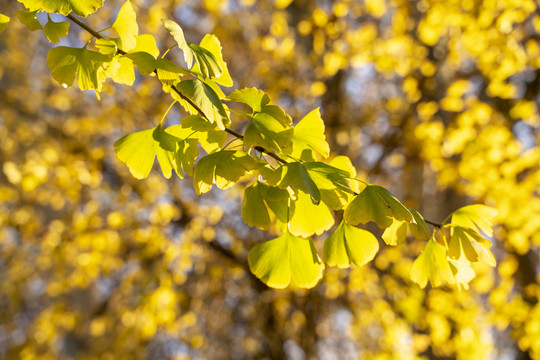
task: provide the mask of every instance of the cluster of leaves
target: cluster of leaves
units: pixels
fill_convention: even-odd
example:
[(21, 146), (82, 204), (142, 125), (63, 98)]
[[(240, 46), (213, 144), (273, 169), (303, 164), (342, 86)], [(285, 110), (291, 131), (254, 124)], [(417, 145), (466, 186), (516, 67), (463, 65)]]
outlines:
[[(160, 80), (164, 91), (172, 96), (173, 104), (179, 103), (188, 115), (180, 119), (179, 124), (164, 127), (166, 113), (156, 127), (124, 136), (114, 144), (119, 159), (126, 164), (134, 178), (143, 179), (149, 175), (156, 158), (164, 176), (169, 179), (174, 171), (181, 178), (192, 175), (196, 194), (209, 192), (214, 185), (223, 190), (238, 184), (245, 186), (242, 217), (249, 226), (280, 233), (278, 237), (254, 246), (247, 257), (253, 273), (270, 287), (285, 288), (291, 283), (299, 287), (314, 287), (323, 275), (324, 264), (344, 268), (353, 264), (361, 266), (374, 259), (380, 244), (373, 234), (356, 226), (373, 222), (384, 231), (382, 238), (388, 246), (402, 244), (409, 233), (419, 240), (428, 240), (422, 253), (411, 267), (411, 279), (424, 288), (429, 280), (434, 287), (447, 284), (467, 287), (474, 275), (471, 263), (480, 261), (494, 267), (495, 261), (490, 251), (491, 242), (483, 236), (493, 236), (491, 228), (495, 210), (482, 205), (471, 205), (453, 212), (450, 223), (435, 226), (432, 233), (421, 214), (405, 206), (385, 188), (370, 184), (356, 177), (356, 171), (348, 157), (338, 156), (331, 159), (323, 121), (317, 108), (309, 113), (295, 125), (286, 111), (272, 103), (267, 94), (256, 88), (238, 89), (226, 96), (220, 86), (230, 87), (234, 84), (222, 56), (220, 43), (215, 35), (206, 35), (198, 45), (187, 42), (180, 26), (172, 20), (163, 20), (164, 27), (174, 38), (175, 44), (161, 55), (153, 35), (139, 33), (135, 12), (129, 0), (122, 6), (111, 28), (118, 37), (102, 35), (105, 30), (94, 31), (72, 15), (88, 16), (102, 5), (100, 1), (20, 1), (29, 9), (16, 15), (31, 30), (43, 29), (35, 16), (40, 11), (62, 14), (92, 34), (94, 38), (82, 48), (59, 46), (50, 50), (46, 60), (53, 77), (64, 87), (71, 87), (76, 77), (80, 90), (95, 90), (98, 97), (107, 79), (130, 86), (135, 82), (135, 66), (141, 75), (155, 76)], [(70, 30), (67, 23), (54, 23), (50, 20), (43, 30), (49, 40), (55, 43)], [(335, 224), (335, 211), (343, 211), (343, 220), (325, 240), (321, 260), (312, 238), (332, 229)], [(174, 46), (182, 51), (185, 68), (164, 58)], [(243, 136), (231, 129), (235, 117), (248, 120)], [(199, 154), (199, 144), (205, 155)], [(9, 19), (1, 18), (5, 25)]]

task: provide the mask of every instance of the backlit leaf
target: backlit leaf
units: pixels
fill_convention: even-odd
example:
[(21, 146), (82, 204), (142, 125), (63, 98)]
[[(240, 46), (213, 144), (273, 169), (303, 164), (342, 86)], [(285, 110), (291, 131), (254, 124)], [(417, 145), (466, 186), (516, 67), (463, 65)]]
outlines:
[(379, 248), (379, 244), (375, 236), (368, 231), (351, 226), (343, 220), (338, 227), (325, 241), (323, 248), (323, 258), (326, 264), (332, 266), (336, 266), (340, 268), (347, 268), (352, 263), (358, 266), (364, 265), (374, 258)]
[(371, 221), (376, 223), (382, 230), (392, 224), (392, 213), (390, 209), (379, 194), (374, 186), (370, 185), (366, 185), (364, 189), (360, 192), (346, 208), (344, 214), (344, 218), (349, 224), (353, 225), (364, 224)]
[(477, 228), (489, 237), (493, 236), (493, 220), (497, 213), (496, 209), (480, 204), (476, 204), (463, 207), (455, 211), (452, 215), (451, 223), (454, 225), (458, 225), (467, 228), (473, 229)]
[(39, 22), (36, 17), (38, 10), (34, 11), (17, 11), (16, 14), (18, 18), (28, 29), (32, 31), (39, 30), (43, 29), (42, 25)]
[(136, 45), (136, 37), (139, 31), (138, 26), (136, 19), (136, 14), (129, 0), (127, 0), (120, 9), (116, 19), (112, 26), (112, 27), (118, 34), (122, 42), (122, 50), (127, 51), (133, 49)]
[(221, 65), (213, 54), (208, 50), (198, 45), (194, 44), (188, 43), (188, 45), (191, 49), (195, 60), (196, 67), (194, 66), (192, 70), (200, 73), (206, 77), (210, 78), (214, 78), (219, 77), (222, 73), (222, 69)]
[(214, 57), (218, 63), (220, 67), (221, 71), (220, 75), (216, 76), (214, 80), (219, 84), (227, 87), (231, 87), (233, 85), (233, 81), (229, 73), (227, 65), (223, 59), (222, 52), (222, 48), (220, 43), (218, 39), (215, 35), (211, 34), (206, 34), (199, 46), (209, 51)]
[(152, 134), (155, 129), (146, 130), (129, 134), (121, 138), (114, 143), (115, 150), (118, 158), (127, 165), (131, 173), (135, 178), (140, 179), (146, 178), (150, 173), (156, 155), (154, 145), (154, 140)]
[(313, 180), (312, 180), (303, 164), (299, 162), (294, 162), (283, 165), (267, 179), (272, 184), (274, 184), (286, 190), (289, 186), (297, 195), (299, 190), (310, 195), (311, 199), (314, 204), (319, 204), (321, 197), (320, 191)]
[(184, 35), (183, 31), (179, 25), (175, 22), (171, 20), (163, 19), (162, 20), (165, 28), (173, 37), (177, 43), (179, 48), (183, 51), (185, 61), (188, 68), (192, 68), (194, 55), (192, 49), (186, 41)]
[(60, 38), (65, 37), (68, 33), (70, 24), (67, 22), (60, 22), (56, 23), (49, 19), (47, 23), (43, 28), (44, 34), (49, 41), (55, 44), (59, 42)]
[(418, 240), (426, 240), (431, 237), (431, 233), (424, 219), (421, 214), (414, 210), (409, 208), (409, 210), (414, 218), (414, 222), (409, 223), (409, 228), (414, 237)]
[(180, 92), (194, 103), (212, 123), (216, 123), (219, 128), (223, 130), (229, 126), (230, 120), (226, 111), (218, 96), (216, 94), (210, 87), (198, 79), (190, 80), (181, 81), (176, 87)]
[(61, 46), (50, 50), (47, 57), (47, 64), (54, 78), (62, 85), (68, 87), (72, 85), (76, 75), (78, 76), (78, 84), (81, 90), (95, 89), (99, 91), (101, 87), (101, 83), (98, 79), (98, 71), (104, 62), (110, 61), (108, 57), (102, 54), (82, 48), (80, 49)]
[(326, 140), (324, 123), (320, 114), (319, 107), (306, 115), (294, 128), (294, 132), (292, 140), (292, 150), (290, 155), (297, 158), (301, 157), (303, 151), (310, 149), (315, 151), (325, 158), (329, 157), (329, 146)]
[(216, 123), (211, 123), (196, 115), (189, 115), (181, 119), (181, 125), (183, 128), (190, 129), (196, 133), (193, 136), (197, 138), (202, 148), (209, 154), (221, 149), (225, 143), (227, 133), (217, 127)]
[(310, 240), (298, 237), (286, 231), (284, 234), (274, 239), (255, 245), (250, 251), (248, 257), (249, 266), (254, 275), (270, 287), (277, 288), (286, 288), (291, 282), (297, 286), (303, 288), (313, 288), (321, 278), (324, 269), (324, 265), (321, 261), (317, 253), (313, 244)]
[(52, 12), (58, 13), (64, 15), (68, 15), (71, 11), (80, 16), (85, 17), (94, 12), (103, 5), (103, 0), (23, 0), (21, 1), (29, 10), (40, 10), (51, 13)]
[(244, 88), (236, 90), (227, 97), (227, 101), (239, 102), (246, 104), (252, 108), (253, 112), (261, 112), (263, 107), (269, 103), (270, 99), (262, 90), (255, 88)]
[(335, 221), (332, 213), (328, 207), (324, 203), (320, 203), (317, 205), (312, 202), (310, 196), (302, 191), (298, 191), (296, 200), (291, 201), (290, 207), (289, 230), (292, 234), (299, 236), (307, 237), (315, 234), (319, 235), (328, 230), (333, 226)]
[(404, 242), (406, 238), (408, 230), (408, 223), (404, 221), (393, 219), (392, 224), (386, 228), (382, 236), (382, 240), (383, 239), (387, 245), (394, 246), (398, 245)]
[(240, 151), (224, 150), (203, 157), (197, 162), (194, 173), (194, 187), (197, 194), (208, 192), (212, 187), (214, 182), (219, 189), (226, 189), (234, 185), (241, 177), (245, 175), (247, 171), (253, 170), (257, 162), (251, 156), (244, 152)]
[(288, 147), (290, 145), (293, 129), (284, 127), (281, 123), (271, 116), (265, 113), (257, 113), (249, 122), (244, 135), (244, 145), (250, 147), (257, 146), (261, 146), (268, 150), (280, 150), (284, 147)]
[(244, 192), (242, 211), (242, 217), (247, 225), (251, 227), (255, 226), (256, 227), (264, 230), (268, 230), (270, 223), (270, 216), (266, 205), (264, 201), (267, 192), (267, 188), (264, 184), (257, 182), (246, 188)]
[(129, 51), (132, 52), (145, 52), (151, 55), (155, 58), (159, 57), (160, 52), (157, 46), (154, 36), (149, 34), (143, 34), (136, 36), (136, 44), (134, 48)]
[(350, 173), (322, 162), (304, 162), (303, 165), (310, 177), (316, 185), (320, 192), (322, 201), (332, 209), (337, 210), (342, 209), (348, 202), (349, 196), (354, 193), (350, 185), (349, 177)]
[(441, 286), (445, 284), (455, 284), (456, 281), (446, 254), (446, 248), (440, 244), (432, 237), (427, 243), (423, 251), (414, 262), (411, 268), (410, 273), (411, 279), (421, 287), (424, 288), (429, 280), (433, 287)]

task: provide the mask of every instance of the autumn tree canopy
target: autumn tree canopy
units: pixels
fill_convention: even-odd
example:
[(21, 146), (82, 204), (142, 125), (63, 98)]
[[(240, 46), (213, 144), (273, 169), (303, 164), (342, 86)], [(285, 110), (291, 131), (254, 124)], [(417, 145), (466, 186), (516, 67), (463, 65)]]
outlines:
[(124, 2), (92, 0), (23, 0), (9, 3), (0, 14), (1, 170), (0, 299), (5, 310), (0, 316), (0, 355), (9, 359), (213, 358), (217, 359), (448, 358), (540, 358), (539, 251), (539, 153), (540, 14), (535, 1), (284, 1)]

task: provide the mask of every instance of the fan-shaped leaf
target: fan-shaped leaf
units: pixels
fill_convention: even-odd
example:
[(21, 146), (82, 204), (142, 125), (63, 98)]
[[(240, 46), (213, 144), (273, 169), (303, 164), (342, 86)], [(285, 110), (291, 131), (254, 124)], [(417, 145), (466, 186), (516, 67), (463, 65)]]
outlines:
[(198, 79), (193, 80), (188, 80), (180, 82), (176, 87), (182, 94), (192, 100), (193, 102), (211, 122), (215, 122), (222, 131), (229, 126), (230, 120), (226, 111), (217, 94), (207, 85)]
[(202, 158), (197, 162), (194, 173), (194, 186), (197, 194), (208, 192), (214, 183), (221, 189), (226, 189), (232, 186), (247, 172), (255, 168), (256, 160), (246, 153), (241, 151), (224, 150), (206, 156)]
[(184, 34), (180, 26), (172, 20), (162, 19), (165, 29), (173, 36), (179, 47), (183, 52), (185, 61), (188, 68), (191, 68), (193, 64), (193, 58), (194, 56), (193, 51), (185, 39)]
[(47, 23), (43, 28), (44, 34), (49, 41), (55, 44), (59, 42), (60, 38), (64, 37), (68, 34), (69, 28), (69, 22), (60, 22), (56, 23), (49, 19)]
[(68, 15), (71, 11), (80, 16), (85, 17), (94, 12), (103, 5), (103, 0), (18, 0), (21, 2), (30, 10), (40, 10), (51, 13), (52, 12), (59, 13), (63, 15)]
[(282, 150), (282, 148), (290, 146), (293, 129), (287, 128), (274, 118), (266, 113), (257, 113), (251, 119), (246, 129), (244, 136), (244, 142), (245, 146), (253, 147), (254, 146), (261, 146), (268, 150)]
[(343, 220), (338, 227), (325, 241), (323, 248), (323, 258), (326, 263), (331, 266), (337, 266), (340, 268), (348, 268), (352, 262), (358, 266), (362, 266), (372, 260), (376, 254), (379, 248), (379, 244), (375, 236), (368, 231), (351, 226)]
[(298, 191), (296, 200), (291, 201), (289, 213), (289, 230), (294, 235), (307, 237), (315, 234), (319, 235), (333, 226), (335, 221), (331, 211), (323, 202), (317, 205), (312, 202), (309, 195), (308, 195), (302, 191)]
[(432, 286), (435, 287), (447, 284), (455, 284), (456, 281), (446, 254), (446, 248), (440, 244), (432, 237), (427, 243), (423, 251), (414, 262), (411, 268), (410, 273), (411, 279), (423, 288), (427, 285), (427, 281), (429, 280)]
[(297, 237), (287, 232), (276, 238), (256, 245), (250, 250), (248, 257), (249, 266), (254, 275), (270, 287), (277, 288), (286, 288), (292, 281), (297, 287), (308, 288), (315, 286), (322, 276), (324, 265), (320, 260), (313, 244), (310, 240)]
[(455, 211), (452, 215), (451, 223), (454, 225), (458, 225), (462, 227), (473, 229), (477, 228), (489, 237), (493, 236), (493, 220), (497, 213), (496, 209), (480, 204), (476, 204), (463, 207)]
[(118, 34), (122, 42), (122, 49), (125, 51), (129, 51), (136, 46), (136, 37), (138, 34), (139, 28), (136, 19), (136, 14), (131, 4), (130, 0), (127, 0), (120, 9), (116, 19), (112, 26), (112, 27)]
[(42, 25), (39, 22), (36, 17), (38, 10), (34, 10), (36, 11), (18, 11), (17, 10), (16, 15), (18, 18), (29, 30), (34, 31), (43, 29)]
[(292, 140), (292, 149), (290, 155), (297, 158), (301, 157), (303, 152), (307, 149), (314, 150), (326, 159), (329, 155), (330, 149), (325, 137), (325, 129), (323, 121), (320, 114), (319, 107), (306, 115), (294, 128), (294, 132)]

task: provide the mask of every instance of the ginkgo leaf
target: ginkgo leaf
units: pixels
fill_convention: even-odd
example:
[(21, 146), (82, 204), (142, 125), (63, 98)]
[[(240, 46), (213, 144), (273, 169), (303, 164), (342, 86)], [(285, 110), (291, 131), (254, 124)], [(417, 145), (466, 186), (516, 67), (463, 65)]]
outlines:
[(462, 226), (453, 226), (448, 247), (448, 254), (450, 259), (457, 260), (464, 256), (470, 262), (482, 261), (491, 266), (496, 266), (496, 261), (490, 250), (491, 242), (483, 237), (473, 229), (461, 227)]
[(455, 211), (452, 215), (451, 224), (473, 229), (477, 228), (488, 236), (493, 237), (493, 220), (497, 213), (496, 209), (480, 204), (475, 204), (473, 205), (465, 206)]
[(229, 101), (238, 102), (246, 104), (252, 108), (253, 112), (262, 112), (262, 108), (270, 102), (270, 98), (262, 90), (255, 88), (245, 88), (236, 90), (228, 96), (226, 100)]
[(333, 226), (335, 221), (332, 213), (328, 207), (324, 203), (320, 203), (317, 205), (312, 202), (310, 196), (302, 191), (298, 191), (296, 199), (291, 201), (290, 206), (289, 222), (288, 224), (290, 232), (295, 235), (307, 237), (315, 234), (319, 235), (328, 230)]
[(187, 42), (184, 35), (183, 31), (179, 25), (175, 22), (171, 20), (166, 19), (162, 19), (165, 28), (173, 37), (177, 43), (179, 48), (183, 51), (185, 61), (188, 68), (192, 68), (194, 55), (192, 49)]
[(362, 223), (364, 224), (370, 221), (374, 222), (382, 229), (386, 228), (392, 224), (392, 218), (403, 221), (409, 222), (413, 222), (414, 219), (410, 211), (385, 189), (379, 186), (368, 184), (352, 201), (345, 210), (344, 217), (350, 224), (355, 225)]
[(382, 236), (382, 238), (388, 246), (395, 246), (401, 244), (405, 241), (408, 231), (408, 222), (404, 221), (393, 219), (392, 224), (386, 228)]
[(114, 145), (118, 158), (127, 165), (131, 173), (135, 178), (140, 179), (146, 178), (149, 174), (152, 168), (156, 156), (159, 163), (163, 174), (166, 178), (170, 178), (173, 168), (180, 178), (183, 178), (182, 169), (188, 174), (192, 173), (193, 164), (198, 153), (196, 139), (182, 139), (184, 129), (178, 126), (174, 126), (167, 129), (162, 129), (160, 125), (155, 128), (133, 133), (125, 136), (114, 143)]
[(458, 260), (454, 260), (450, 262), (453, 270), (455, 281), (458, 287), (462, 287), (468, 290), (469, 288), (469, 283), (475, 276), (475, 272), (470, 263), (465, 257), (462, 257)]
[(116, 55), (116, 54), (118, 50), (121, 45), (120, 39), (116, 38), (110, 39), (102, 38), (100, 39), (96, 39), (95, 44), (96, 47), (101, 54), (108, 55)]
[(157, 46), (154, 36), (150, 34), (143, 34), (136, 36), (136, 46), (128, 52), (144, 52), (149, 54), (156, 58), (159, 56), (160, 52)]
[(72, 85), (77, 74), (78, 78), (78, 84), (81, 90), (95, 89), (99, 91), (101, 87), (101, 83), (98, 79), (98, 71), (102, 64), (110, 60), (109, 57), (94, 51), (90, 51), (84, 48), (79, 49), (61, 46), (50, 50), (47, 57), (47, 63), (53, 77), (62, 85), (68, 87)]
[(143, 51), (137, 52), (129, 52), (126, 56), (130, 58), (137, 67), (141, 75), (147, 75), (151, 74), (155, 71), (156, 67), (156, 58), (152, 55), (148, 53)]
[(172, 84), (179, 79), (178, 78), (185, 74), (185, 70), (170, 61), (166, 59), (159, 58), (155, 60), (154, 64), (159, 80), (163, 82), (161, 83)]
[(51, 13), (58, 13), (67, 16), (71, 11), (80, 16), (85, 17), (94, 12), (103, 5), (103, 0), (18, 0), (21, 2), (30, 10), (40, 10)]
[(124, 84), (130, 86), (134, 83), (135, 79), (134, 66), (132, 60), (125, 56), (121, 55), (118, 55), (113, 57), (111, 61), (103, 63), (98, 72), (98, 78), (101, 83), (110, 77), (115, 83)]
[(29, 30), (34, 31), (43, 29), (42, 25), (40, 23), (37, 19), (36, 17), (38, 10), (34, 11), (18, 11), (17, 10), (16, 15), (18, 18)]
[(255, 168), (256, 160), (246, 153), (241, 151), (224, 150), (202, 157), (197, 163), (195, 168), (193, 181), (195, 190), (197, 194), (208, 192), (212, 188), (212, 184), (216, 184), (217, 187), (224, 190), (232, 186), (243, 176), (249, 171)]
[(431, 237), (428, 241), (423, 251), (413, 263), (410, 272), (410, 278), (422, 288), (424, 288), (429, 280), (432, 286), (435, 287), (441, 286), (445, 284), (455, 284), (456, 282), (449, 260), (447, 258), (446, 248)]
[(287, 287), (291, 282), (297, 286), (303, 288), (313, 288), (321, 278), (324, 269), (324, 265), (321, 261), (311, 240), (298, 237), (286, 231), (284, 234), (274, 239), (255, 245), (250, 251), (248, 255), (248, 263), (253, 274), (270, 287), (283, 289)]
[(418, 240), (426, 240), (431, 237), (431, 233), (422, 215), (413, 209), (409, 208), (409, 210), (413, 217), (415, 222), (409, 222), (409, 228), (414, 237)]
[(215, 76), (215, 81), (219, 84), (227, 87), (231, 87), (233, 85), (233, 81), (229, 73), (227, 65), (223, 59), (222, 52), (222, 48), (220, 43), (218, 39), (215, 35), (211, 34), (207, 34), (201, 41), (199, 46), (205, 49), (211, 53), (217, 62), (220, 68), (220, 74)]
[(358, 266), (363, 266), (374, 258), (379, 248), (379, 244), (375, 236), (368, 231), (349, 225), (346, 221), (342, 221), (338, 227), (325, 241), (323, 248), (323, 258), (326, 264), (332, 266), (336, 266), (340, 268), (348, 268), (352, 263)]
[(249, 122), (244, 135), (244, 145), (250, 147), (261, 146), (268, 150), (282, 150), (282, 148), (290, 146), (290, 143), (293, 132), (293, 128), (287, 128), (274, 118), (266, 113), (256, 113)]
[(267, 173), (271, 176), (265, 177), (270, 184), (276, 185), (286, 190), (289, 186), (297, 195), (298, 190), (310, 195), (311, 199), (314, 204), (319, 204), (321, 199), (321, 195), (319, 190), (314, 181), (312, 180), (303, 164), (299, 162), (294, 162), (286, 164), (279, 167), (277, 171), (271, 173)]
[(353, 225), (364, 224), (371, 221), (376, 223), (382, 230), (392, 224), (392, 213), (390, 209), (381, 197), (374, 186), (366, 185), (362, 191), (355, 197), (345, 210), (344, 214), (344, 218), (349, 224)]
[(112, 26), (119, 36), (122, 42), (122, 50), (127, 51), (133, 49), (136, 45), (136, 37), (138, 34), (139, 28), (136, 19), (136, 14), (131, 4), (130, 0), (127, 0), (122, 6), (119, 11), (116, 19)]
[(230, 125), (230, 120), (226, 111), (218, 96), (216, 94), (210, 87), (203, 82), (197, 79), (189, 80), (181, 81), (176, 87), (181, 93), (192, 101), (203, 113), (210, 121), (217, 124), (219, 128), (223, 130)]
[(406, 207), (386, 189), (382, 187), (376, 185), (372, 185), (378, 193), (383, 199), (391, 210), (392, 214), (392, 217), (398, 220), (409, 222), (414, 222), (414, 218), (408, 208)]
[(198, 72), (206, 77), (211, 78), (215, 78), (221, 76), (223, 71), (221, 65), (213, 54), (208, 50), (201, 46), (192, 43), (188, 43), (188, 45), (191, 49), (195, 60), (196, 68), (195, 66), (190, 70)]
[(322, 201), (332, 209), (337, 210), (341, 209), (348, 203), (349, 195), (355, 194), (350, 185), (349, 176), (351, 175), (346, 171), (337, 168), (322, 162), (304, 162), (303, 165), (310, 177), (316, 185), (320, 192)]
[(3, 14), (0, 14), (0, 33), (1, 33), (6, 30), (10, 21), (10, 17), (7, 16)]
[(244, 193), (242, 209), (242, 217), (247, 225), (251, 227), (255, 226), (256, 227), (264, 230), (268, 230), (271, 222), (269, 212), (264, 200), (268, 191), (268, 187), (258, 181), (245, 189)]
[(193, 175), (195, 161), (199, 153), (198, 145), (198, 141), (189, 129), (186, 129), (179, 125), (174, 125), (165, 129), (166, 133), (172, 135), (176, 144), (174, 151), (174, 160), (172, 163), (175, 170), (180, 179), (184, 178), (183, 177), (182, 169), (187, 175)]
[(294, 132), (292, 140), (292, 148), (290, 155), (297, 158), (301, 157), (303, 151), (307, 149), (311, 149), (315, 151), (325, 158), (329, 156), (330, 149), (328, 143), (326, 142), (324, 122), (323, 121), (320, 114), (319, 107), (306, 115), (294, 128)]
[(49, 41), (55, 44), (59, 42), (60, 38), (64, 37), (68, 34), (69, 28), (69, 22), (60, 22), (56, 23), (49, 19), (47, 23), (43, 28), (44, 34)]
[(196, 115), (189, 115), (181, 119), (181, 125), (183, 128), (190, 129), (195, 132), (194, 136), (198, 139), (201, 146), (208, 154), (212, 153), (222, 148), (225, 143), (227, 133), (217, 127), (216, 123), (211, 123)]
[(155, 129), (146, 130), (129, 134), (121, 138), (114, 143), (115, 150), (118, 158), (128, 166), (129, 170), (134, 177), (138, 179), (143, 179), (148, 176), (152, 168), (156, 154), (154, 146), (154, 140), (152, 134)]

